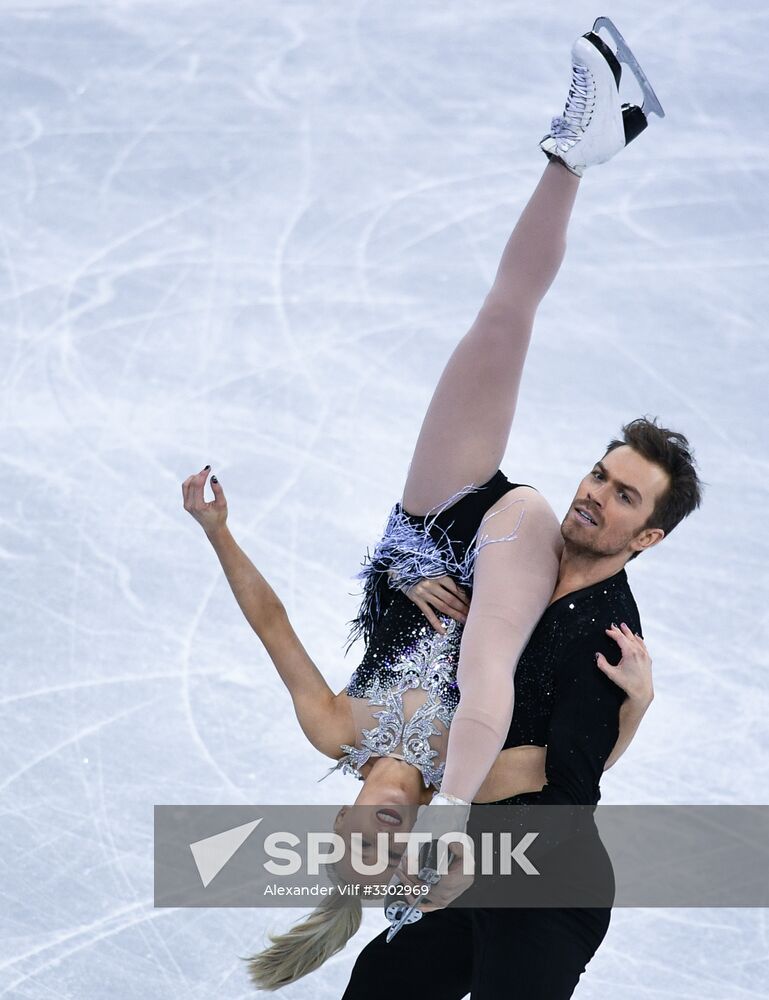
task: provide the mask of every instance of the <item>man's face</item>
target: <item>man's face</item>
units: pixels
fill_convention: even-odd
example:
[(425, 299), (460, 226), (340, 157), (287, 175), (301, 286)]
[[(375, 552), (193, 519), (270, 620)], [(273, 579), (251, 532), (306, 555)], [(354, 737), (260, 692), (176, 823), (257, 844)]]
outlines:
[(645, 548), (661, 539), (662, 533), (658, 530), (643, 528), (651, 514), (658, 499), (669, 486), (669, 477), (665, 470), (645, 458), (628, 446), (621, 446), (612, 451), (599, 461), (582, 481), (561, 527), (564, 540), (574, 551), (593, 555), (597, 558), (617, 555), (626, 551), (628, 559), (635, 551)]

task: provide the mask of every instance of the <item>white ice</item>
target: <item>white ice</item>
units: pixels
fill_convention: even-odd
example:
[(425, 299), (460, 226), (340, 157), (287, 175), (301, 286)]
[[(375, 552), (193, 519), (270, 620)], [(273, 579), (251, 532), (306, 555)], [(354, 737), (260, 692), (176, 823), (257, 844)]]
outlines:
[[(317, 786), (329, 763), (305, 743), (265, 652), (244, 622), (203, 533), (182, 507), (181, 482), (210, 462), (228, 497), (232, 531), (283, 599), (306, 646), (338, 691), (356, 666), (341, 655), (346, 625), (357, 609), (354, 574), (399, 494), (425, 405), (451, 347), (468, 328), (492, 279), (504, 242), (545, 162), (536, 145), (566, 97), (570, 43), (602, 12), (614, 17), (650, 75), (668, 114), (611, 163), (586, 175), (573, 223), (567, 260), (540, 313), (504, 472), (539, 487), (561, 512), (582, 475), (626, 419), (648, 412), (690, 435), (708, 486), (704, 508), (629, 571), (654, 659), (656, 700), (629, 752), (603, 781), (603, 803), (766, 803), (769, 790), (767, 668), (767, 220), (766, 5), (760, 1), (591, 5), (449, 0), (392, 4), (331, 2), (42, 4), (18, 0), (0, 15), (2, 360), (4, 666), (2, 672), (0, 997), (16, 1000), (245, 998), (254, 995), (238, 957), (259, 949), (267, 929), (285, 929), (303, 910), (153, 909), (152, 804), (349, 801), (359, 785), (340, 774)], [(607, 937), (576, 991), (580, 1000), (741, 1000), (767, 995), (769, 932), (765, 910), (615, 910)], [(359, 949), (386, 925), (380, 910), (366, 910), (363, 928), (340, 955), (280, 996), (324, 1000), (340, 997)]]

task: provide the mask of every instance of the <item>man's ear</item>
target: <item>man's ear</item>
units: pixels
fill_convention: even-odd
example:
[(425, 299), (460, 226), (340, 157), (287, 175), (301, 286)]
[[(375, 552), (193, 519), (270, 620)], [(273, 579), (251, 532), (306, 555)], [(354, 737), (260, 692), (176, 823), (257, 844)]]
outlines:
[(658, 544), (665, 536), (664, 530), (660, 528), (644, 528), (629, 545), (634, 552), (641, 552)]

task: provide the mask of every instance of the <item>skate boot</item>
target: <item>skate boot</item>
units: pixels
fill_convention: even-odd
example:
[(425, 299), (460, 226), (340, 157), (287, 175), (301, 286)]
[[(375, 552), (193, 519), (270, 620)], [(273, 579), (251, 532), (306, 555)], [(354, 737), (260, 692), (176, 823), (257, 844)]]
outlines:
[[(648, 115), (653, 113), (664, 118), (664, 112), (646, 76), (618, 30), (609, 18), (599, 17), (591, 30), (576, 40), (572, 47), (572, 81), (563, 114), (552, 119), (550, 132), (539, 143), (548, 158), (557, 160), (580, 178), (587, 167), (607, 161), (630, 142), (648, 126)], [(621, 63), (626, 63), (638, 82), (644, 95), (642, 107), (622, 102), (619, 93), (622, 71)], [(616, 52), (598, 35), (602, 27), (610, 34), (616, 45)]]

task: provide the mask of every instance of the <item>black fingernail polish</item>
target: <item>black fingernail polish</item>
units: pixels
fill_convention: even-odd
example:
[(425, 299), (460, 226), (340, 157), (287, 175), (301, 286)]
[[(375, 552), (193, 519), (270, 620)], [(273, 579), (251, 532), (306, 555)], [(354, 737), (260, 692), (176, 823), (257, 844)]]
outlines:
[(211, 482), (214, 483), (218, 483), (218, 480), (216, 476), (212, 476), (211, 478)]
[(205, 470), (209, 470), (211, 467), (210, 465), (206, 465), (204, 468)]

